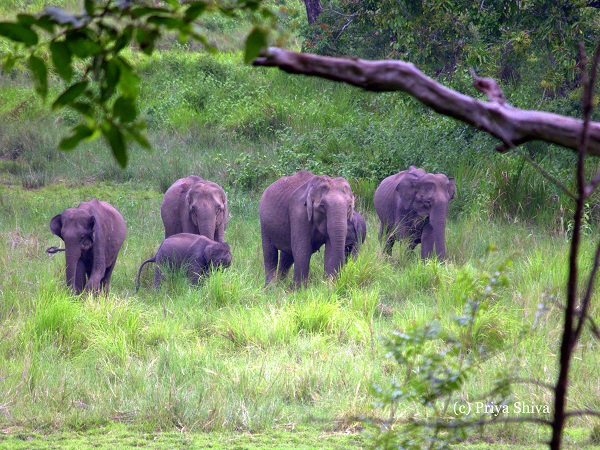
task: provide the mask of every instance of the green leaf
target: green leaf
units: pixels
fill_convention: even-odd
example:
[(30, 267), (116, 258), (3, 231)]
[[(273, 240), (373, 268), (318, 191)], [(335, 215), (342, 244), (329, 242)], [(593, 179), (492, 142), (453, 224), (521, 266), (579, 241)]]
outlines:
[(164, 27), (168, 29), (172, 29), (179, 28), (181, 24), (185, 24), (181, 20), (173, 17), (158, 16), (154, 15), (156, 16), (151, 16), (147, 19), (147, 23), (160, 26), (158, 27)]
[(127, 62), (119, 58), (118, 60), (120, 64), (121, 75), (119, 81), (118, 87), (121, 92), (123, 96), (129, 97), (133, 99), (137, 98), (139, 94), (139, 79)]
[(115, 117), (119, 118), (122, 123), (129, 123), (134, 121), (137, 117), (138, 113), (135, 102), (132, 98), (128, 97), (120, 96), (115, 102), (113, 106), (113, 113)]
[(176, 10), (178, 9), (180, 5), (179, 4), (179, 0), (164, 0), (169, 4)]
[(114, 157), (123, 169), (127, 166), (128, 157), (127, 155), (124, 137), (122, 131), (113, 123), (107, 121), (102, 123), (101, 127), (101, 131), (103, 135), (107, 140), (111, 148)]
[(104, 63), (104, 75), (101, 86), (101, 92), (100, 96), (101, 100), (106, 100), (112, 96), (117, 87), (120, 77), (121, 73), (119, 64), (114, 58)]
[(73, 84), (60, 95), (55, 101), (52, 106), (52, 109), (56, 109), (64, 106), (71, 103), (83, 93), (87, 87), (89, 81), (85, 80)]
[(0, 35), (8, 38), (12, 40), (12, 41), (25, 43), (28, 46), (35, 46), (38, 42), (38, 37), (37, 33), (32, 30), (27, 26), (15, 23), (9, 22), (0, 22)]
[(59, 144), (59, 148), (62, 150), (71, 150), (75, 148), (81, 141), (94, 135), (95, 131), (94, 129), (88, 126), (83, 124), (79, 124), (72, 129), (73, 133), (68, 137), (62, 139)]
[(90, 16), (94, 14), (95, 12), (95, 4), (94, 0), (85, 0), (84, 2), (84, 6), (86, 13)]
[(254, 60), (260, 55), (260, 51), (267, 46), (267, 33), (263, 30), (257, 27), (255, 27), (246, 39), (244, 55), (244, 59), (245, 63), (250, 63)]
[(88, 117), (93, 118), (94, 116), (94, 111), (93, 107), (89, 103), (83, 102), (73, 102), (68, 105), (68, 106), (79, 112), (81, 114)]
[(133, 27), (130, 25), (123, 29), (121, 33), (117, 39), (114, 46), (112, 50), (113, 54), (117, 54), (119, 52), (124, 48), (129, 45), (131, 41), (133, 33)]
[(141, 50), (147, 55), (151, 55), (154, 49), (155, 42), (159, 35), (157, 31), (150, 29), (138, 28), (136, 31), (136, 39), (139, 45)]
[(137, 143), (144, 148), (144, 149), (149, 150), (151, 149), (151, 145), (142, 131), (135, 129), (128, 128), (127, 130)]
[(90, 38), (87, 34), (80, 32), (75, 32), (73, 33), (68, 33), (66, 37), (66, 41), (72, 54), (81, 58), (86, 58), (101, 53), (103, 49), (101, 45)]
[(57, 73), (63, 79), (68, 82), (72, 79), (73, 71), (71, 64), (72, 60), (72, 55), (68, 45), (65, 41), (54, 41), (50, 43), (50, 50), (53, 63)]
[(31, 27), (33, 25), (37, 22), (37, 19), (33, 16), (29, 14), (17, 14), (17, 21), (18, 23), (27, 27)]
[(47, 94), (48, 86), (47, 70), (45, 62), (40, 58), (34, 55), (31, 55), (28, 61), (30, 70), (32, 74), (36, 91), (45, 99)]
[(184, 20), (190, 22), (196, 19), (205, 12), (208, 6), (208, 3), (197, 1), (199, 2), (194, 2), (190, 3), (184, 15)]
[(4, 67), (3, 67), (6, 72), (10, 72), (14, 67), (18, 59), (14, 56), (9, 54), (5, 54), (7, 55), (4, 55)]

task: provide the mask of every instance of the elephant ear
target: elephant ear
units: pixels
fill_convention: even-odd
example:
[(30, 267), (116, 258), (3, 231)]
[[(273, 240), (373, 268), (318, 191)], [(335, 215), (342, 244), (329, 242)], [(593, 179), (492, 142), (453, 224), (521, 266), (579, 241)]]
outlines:
[(51, 232), (55, 235), (56, 235), (62, 239), (61, 231), (62, 229), (62, 214), (58, 214), (51, 219), (50, 226)]
[(409, 209), (416, 195), (417, 191), (417, 176), (410, 174), (406, 174), (399, 182), (396, 187), (396, 191), (402, 201), (402, 207), (407, 210)]
[(306, 206), (307, 212), (308, 222), (312, 221), (313, 212), (314, 204), (313, 206), (314, 196), (313, 189), (315, 184), (315, 180), (313, 178), (308, 184), (305, 191), (300, 199), (304, 206)]
[(448, 189), (449, 198), (452, 199), (454, 198), (456, 190), (456, 183), (454, 178), (453, 177), (449, 177), (448, 180), (449, 180)]

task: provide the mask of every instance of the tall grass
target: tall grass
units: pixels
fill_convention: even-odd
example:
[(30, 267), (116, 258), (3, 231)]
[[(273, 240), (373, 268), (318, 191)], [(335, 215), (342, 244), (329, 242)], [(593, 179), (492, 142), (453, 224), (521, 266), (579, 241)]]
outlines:
[[(145, 430), (216, 431), (257, 431), (308, 425), (324, 430), (357, 430), (356, 417), (371, 412), (370, 384), (403, 375), (384, 359), (378, 336), (437, 319), (448, 325), (461, 310), (468, 287), (462, 281), (477, 268), (491, 271), (499, 259), (514, 258), (511, 283), (483, 314), (474, 335), (464, 337), (464, 346), (484, 349), (490, 357), (464, 387), (464, 395), (491, 389), (497, 366), (520, 366), (523, 377), (554, 382), (565, 273), (570, 204), (562, 194), (515, 158), (489, 154), (495, 143), (484, 136), (425, 112), (421, 106), (399, 94), (368, 94), (340, 85), (242, 66), (239, 53), (211, 58), (179, 47), (137, 62), (142, 73), (141, 108), (147, 119), (153, 148), (150, 153), (134, 147), (127, 170), (120, 170), (100, 140), (69, 153), (56, 151), (56, 141), (75, 117), (65, 110), (49, 116), (30, 92), (25, 76), (0, 74), (0, 274), (0, 428), (57, 430), (66, 427), (77, 430), (117, 423), (132, 424)], [(367, 240), (356, 260), (350, 260), (334, 281), (324, 279), (322, 251), (313, 255), (308, 289), (293, 291), (289, 279), (265, 288), (257, 209), (261, 190), (276, 178), (302, 168), (349, 178), (357, 198), (356, 205), (368, 222)], [(194, 173), (222, 184), (228, 194), (231, 218), (225, 235), (234, 255), (231, 268), (215, 273), (198, 286), (190, 286), (184, 277), (172, 277), (156, 292), (152, 286), (152, 269), (143, 273), (141, 290), (135, 295), (134, 283), (140, 263), (155, 253), (164, 236), (159, 211), (163, 192), (178, 178)], [(446, 261), (420, 261), (419, 254), (397, 245), (391, 257), (383, 254), (377, 238), (378, 224), (371, 197), (381, 178), (414, 165), (456, 177), (458, 189), (450, 208)], [(44, 248), (61, 243), (47, 228), (51, 217), (94, 196), (111, 203), (126, 217), (128, 232), (107, 297), (72, 297), (64, 287), (64, 255), (47, 256)], [(575, 358), (570, 401), (574, 408), (598, 407), (594, 368), (600, 364), (596, 340), (582, 338), (580, 359)], [(497, 434), (492, 430), (481, 433), (484, 441), (523, 444), (537, 441), (537, 434), (507, 426)], [(515, 399), (549, 403), (550, 393), (528, 385), (514, 387)], [(538, 162), (562, 177), (570, 162), (562, 155), (555, 168), (549, 159)], [(590, 203), (589, 238), (598, 237), (595, 199)], [(499, 254), (479, 263), (490, 243), (500, 248)], [(575, 418), (569, 426), (592, 430), (593, 422)], [(418, 405), (403, 405), (398, 415), (417, 409)], [(549, 312), (538, 317), (540, 302)], [(586, 242), (586, 261), (593, 247)]]
[[(518, 363), (524, 375), (552, 382), (561, 310), (549, 297), (561, 302), (567, 241), (515, 224), (494, 223), (479, 217), (451, 221), (448, 232), (448, 263), (423, 262), (413, 253), (397, 248), (391, 258), (383, 255), (376, 237), (376, 223), (373, 211), (367, 211), (368, 239), (356, 260), (351, 260), (334, 283), (323, 279), (322, 254), (315, 254), (308, 289), (293, 292), (285, 281), (265, 289), (257, 225), (257, 198), (232, 202), (232, 221), (226, 235), (233, 247), (233, 265), (194, 288), (181, 276), (154, 292), (148, 274), (138, 295), (134, 294), (134, 280), (139, 263), (154, 252), (163, 235), (158, 211), (160, 194), (126, 185), (126, 197), (119, 188), (94, 184), (74, 188), (58, 185), (34, 191), (2, 188), (0, 266), (4, 275), (0, 281), (0, 390), (3, 400), (2, 427), (58, 429), (65, 427), (78, 429), (121, 422), (148, 429), (201, 431), (214, 430), (264, 431), (283, 423), (306, 423), (330, 429), (335, 422), (351, 424), (354, 416), (370, 413), (370, 383), (397, 375), (393, 366), (386, 365), (377, 337), (436, 317), (449, 323), (460, 312), (462, 299), (468, 288), (460, 281), (478, 265), (484, 243), (497, 240), (502, 258), (515, 253), (512, 283), (483, 314), (475, 334), (463, 344), (483, 349), (492, 356), (465, 387), (465, 394), (490, 388), (497, 366)], [(109, 297), (72, 297), (64, 287), (64, 257), (44, 255), (44, 248), (57, 242), (46, 227), (50, 217), (79, 198), (99, 196), (115, 203), (127, 220), (129, 233), (114, 274)], [(593, 339), (582, 339), (581, 360), (574, 360), (573, 407), (595, 405), (594, 385), (586, 382), (599, 362)], [(548, 393), (528, 386), (516, 386), (514, 398), (532, 402), (549, 402)], [(533, 436), (513, 431), (508, 441), (515, 443), (532, 443)], [(549, 312), (536, 321), (539, 302), (545, 302)], [(571, 425), (587, 429), (591, 424), (579, 419)], [(496, 266), (493, 257), (483, 268)], [(491, 430), (485, 439), (498, 440)]]

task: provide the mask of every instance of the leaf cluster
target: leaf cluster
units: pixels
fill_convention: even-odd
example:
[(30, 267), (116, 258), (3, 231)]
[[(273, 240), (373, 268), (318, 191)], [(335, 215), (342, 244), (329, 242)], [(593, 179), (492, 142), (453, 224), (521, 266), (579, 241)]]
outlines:
[(12, 51), (0, 56), (5, 70), (11, 71), (17, 62), (24, 60), (31, 74), (36, 91), (44, 99), (48, 96), (51, 71), (55, 71), (62, 83), (61, 91), (51, 105), (53, 109), (69, 108), (77, 112), (83, 120), (71, 129), (71, 134), (60, 141), (60, 148), (64, 150), (74, 149), (80, 142), (102, 136), (109, 144), (114, 157), (123, 168), (128, 164), (127, 141), (133, 140), (146, 149), (151, 148), (145, 134), (146, 124), (139, 114), (138, 101), (140, 80), (125, 52), (130, 49), (138, 50), (147, 55), (152, 55), (159, 41), (168, 33), (176, 33), (180, 42), (184, 43), (191, 39), (198, 41), (209, 51), (216, 51), (196, 23), (203, 16), (211, 13), (234, 17), (241, 12), (248, 11), (256, 16), (256, 25), (249, 34), (245, 47), (245, 61), (252, 61), (267, 43), (268, 31), (276, 22), (276, 15), (258, 0), (242, 0), (230, 6), (208, 1), (194, 1), (182, 3), (178, 0), (155, 2), (144, 0), (106, 0), (102, 1), (84, 0), (83, 13), (75, 14), (58, 7), (48, 7), (40, 14), (18, 14), (15, 21), (0, 22), (0, 35), (13, 43)]
[[(480, 2), (465, 0), (434, 0), (430, 1), (392, 0), (358, 2), (354, 0), (332, 0), (314, 25), (304, 29), (304, 50), (326, 55), (348, 55), (371, 59), (393, 58), (412, 62), (426, 72), (437, 76), (452, 77), (459, 71), (474, 68), (482, 74), (507, 82), (517, 83), (522, 79), (535, 82), (540, 89), (562, 94), (577, 85), (579, 77), (577, 66), (577, 46), (581, 41), (591, 48), (598, 31), (597, 21), (599, 10), (585, 6), (585, 2), (568, 0), (552, 1), (544, 0), (510, 1), (495, 0)], [(535, 80), (527, 75), (535, 70)]]
[[(512, 259), (505, 259), (491, 274), (481, 268), (475, 273), (461, 276), (455, 283), (460, 283), (463, 293), (463, 313), (454, 319), (454, 326), (458, 332), (436, 320), (423, 324), (415, 324), (405, 330), (397, 330), (383, 340), (387, 351), (386, 358), (393, 360), (398, 369), (394, 378), (386, 385), (373, 385), (372, 391), (375, 398), (375, 407), (386, 413), (387, 418), (371, 419), (364, 421), (374, 430), (372, 440), (374, 447), (391, 448), (448, 448), (448, 445), (466, 439), (468, 428), (483, 419), (483, 414), (459, 414), (458, 410), (452, 407), (461, 397), (461, 392), (466, 382), (491, 355), (474, 345), (475, 340), (464, 337), (474, 333), (483, 311), (488, 308), (497, 296), (500, 289), (508, 284), (508, 272), (512, 266)], [(500, 373), (491, 392), (487, 392), (483, 401), (499, 405), (506, 405), (511, 395), (508, 380), (512, 374)], [(424, 408), (407, 417), (397, 417), (400, 406), (406, 408), (412, 404)], [(497, 251), (492, 245), (487, 251)]]

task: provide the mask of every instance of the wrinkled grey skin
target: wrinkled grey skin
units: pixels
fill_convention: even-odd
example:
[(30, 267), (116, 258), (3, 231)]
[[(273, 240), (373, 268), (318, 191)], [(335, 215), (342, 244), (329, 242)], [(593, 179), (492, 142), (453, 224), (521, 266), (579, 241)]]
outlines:
[(155, 255), (142, 263), (138, 271), (136, 286), (136, 293), (139, 288), (142, 268), (148, 263), (152, 262), (156, 263), (154, 286), (158, 290), (163, 276), (161, 267), (168, 267), (174, 269), (186, 267), (188, 277), (193, 284), (197, 284), (202, 276), (206, 275), (211, 268), (221, 267), (226, 268), (230, 266), (232, 259), (229, 244), (215, 241), (201, 235), (186, 233), (181, 233), (166, 238), (161, 245)]
[(387, 254), (391, 254), (395, 240), (407, 239), (410, 250), (420, 243), (422, 258), (432, 257), (434, 249), (439, 259), (443, 259), (446, 253), (445, 244), (445, 230), (449, 204), (450, 200), (454, 197), (456, 189), (455, 180), (443, 174), (436, 174), (428, 173), (421, 169), (413, 167), (384, 179), (375, 192), (374, 201), (375, 208), (381, 222), (379, 235), (380, 240), (385, 239), (384, 250)]
[(277, 271), (277, 276), (283, 279), (294, 264), (294, 283), (296, 287), (307, 282), (311, 255), (325, 245), (324, 265), (326, 275), (334, 276), (345, 261), (345, 246), (349, 219), (353, 217), (354, 197), (349, 183), (343, 177), (333, 178), (326, 176), (317, 176), (304, 170), (290, 176), (281, 178), (269, 186), (261, 197), (259, 210), (264, 263), (267, 285), (273, 280)]
[(94, 198), (87, 202), (82, 202), (75, 208), (69, 208), (54, 217), (50, 223), (51, 232), (60, 237), (65, 243), (66, 277), (66, 283), (76, 295), (86, 291), (97, 293), (102, 289), (106, 294), (109, 290), (110, 280), (119, 251), (126, 237), (126, 223), (122, 216), (112, 205)]
[(161, 206), (161, 215), (165, 230), (165, 238), (180, 233), (189, 233), (202, 235), (219, 242), (224, 242), (224, 234), (229, 216), (227, 198), (223, 189), (217, 184), (203, 179), (197, 176), (190, 176), (178, 180), (166, 191)]
[(357, 211), (353, 211), (352, 217), (348, 222), (348, 227), (345, 245), (345, 257), (346, 263), (350, 256), (356, 259), (360, 246), (365, 242), (366, 236), (366, 223), (363, 217)]

